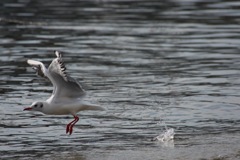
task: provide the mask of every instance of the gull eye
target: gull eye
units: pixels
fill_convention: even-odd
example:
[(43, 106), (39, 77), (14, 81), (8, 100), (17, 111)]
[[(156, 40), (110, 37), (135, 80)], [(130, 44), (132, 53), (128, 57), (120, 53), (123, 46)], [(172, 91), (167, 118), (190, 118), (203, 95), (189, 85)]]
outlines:
[(40, 104), (40, 108), (44, 107), (43, 106), (43, 104)]
[(33, 107), (37, 107), (36, 103)]

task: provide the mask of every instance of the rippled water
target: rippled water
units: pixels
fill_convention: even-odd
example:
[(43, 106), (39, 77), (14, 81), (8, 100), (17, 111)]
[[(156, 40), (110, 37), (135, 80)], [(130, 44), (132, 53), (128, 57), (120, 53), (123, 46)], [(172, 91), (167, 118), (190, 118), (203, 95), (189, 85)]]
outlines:
[[(0, 133), (0, 153), (1, 159), (87, 159), (208, 159), (240, 159), (240, 99), (240, 70), (240, 49), (239, 32), (240, 14), (239, 10), (240, 2), (232, 0), (198, 0), (146, 1), (136, 0), (128, 1), (120, 0), (110, 1), (106, 0), (76, 1), (47, 1), (14, 0), (0, 2), (0, 80)], [(29, 58), (43, 61), (47, 66), (54, 57), (53, 50), (62, 51), (65, 63), (71, 76), (77, 78), (88, 92), (87, 99), (108, 109), (102, 112), (81, 112), (79, 121), (74, 129), (73, 135), (69, 136), (65, 134), (65, 125), (73, 119), (70, 115), (62, 116), (48, 116), (37, 113), (22, 112), (22, 109), (38, 99), (45, 100), (50, 96), (52, 89), (51, 84), (36, 76), (26, 62)], [(150, 140), (163, 132), (165, 128), (165, 124), (176, 131), (174, 141), (167, 143), (154, 142)]]

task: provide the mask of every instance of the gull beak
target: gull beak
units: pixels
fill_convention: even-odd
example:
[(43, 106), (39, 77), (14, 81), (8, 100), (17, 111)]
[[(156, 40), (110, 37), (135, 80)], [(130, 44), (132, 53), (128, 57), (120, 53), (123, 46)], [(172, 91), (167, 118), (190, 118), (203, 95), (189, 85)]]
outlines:
[(25, 107), (23, 111), (30, 110), (32, 110), (32, 107), (27, 107), (26, 109)]

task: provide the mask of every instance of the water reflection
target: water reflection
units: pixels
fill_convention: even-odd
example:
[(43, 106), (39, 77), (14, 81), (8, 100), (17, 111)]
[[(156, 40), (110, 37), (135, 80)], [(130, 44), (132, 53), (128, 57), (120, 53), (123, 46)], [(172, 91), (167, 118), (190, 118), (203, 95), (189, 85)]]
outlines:
[[(200, 1), (177, 0), (156, 2), (152, 1), (61, 1), (37, 2), (29, 0), (14, 1), (0, 1), (0, 44), (0, 81), (0, 103), (0, 141), (2, 145), (0, 149), (1, 158), (9, 159), (42, 158), (50, 158), (62, 151), (61, 158), (75, 153), (84, 159), (103, 159), (125, 155), (132, 159), (141, 157), (150, 156), (156, 159), (160, 156), (166, 159), (186, 159), (181, 153), (189, 155), (188, 159), (210, 159), (222, 155), (226, 155), (232, 159), (238, 156), (239, 150), (239, 76), (239, 37), (238, 14), (239, 2), (234, 0)], [(71, 116), (44, 116), (40, 114), (23, 114), (22, 109), (37, 99), (46, 99), (51, 93), (51, 85), (47, 82), (36, 77), (26, 62), (27, 59), (37, 59), (48, 65), (54, 56), (53, 50), (63, 51), (65, 63), (71, 75), (79, 80), (88, 92), (89, 100), (108, 108), (108, 112), (100, 113), (93, 113), (89, 112), (81, 113), (81, 118), (72, 136), (66, 136), (64, 132), (66, 123), (70, 120)], [(164, 148), (151, 141), (164, 127), (158, 121), (166, 121), (167, 126), (175, 130), (174, 150)], [(91, 150), (97, 154), (92, 155)], [(208, 152), (203, 151), (207, 148)]]

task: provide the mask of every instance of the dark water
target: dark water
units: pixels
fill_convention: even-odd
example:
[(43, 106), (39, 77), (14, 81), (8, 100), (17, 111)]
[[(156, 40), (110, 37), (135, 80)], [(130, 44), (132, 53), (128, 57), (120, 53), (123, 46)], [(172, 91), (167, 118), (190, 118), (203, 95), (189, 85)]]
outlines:
[[(240, 19), (240, 2), (236, 0), (185, 0), (159, 1), (123, 0), (55, 1), (11, 0), (0, 2), (0, 94), (0, 155), (2, 159), (80, 159), (84, 160), (97, 159), (150, 159), (177, 159), (181, 160), (190, 159), (240, 159), (240, 154), (240, 70), (240, 31), (239, 27)], [(72, 116), (48, 116), (37, 113), (23, 113), (22, 109), (37, 100), (45, 100), (50, 96), (52, 89), (51, 84), (37, 77), (25, 61), (29, 58), (39, 60), (48, 65), (54, 57), (53, 50), (62, 51), (69, 74), (79, 80), (88, 92), (87, 99), (108, 109), (103, 112), (80, 112), (80, 120), (75, 127), (73, 135), (69, 136), (65, 134), (66, 124), (72, 120)], [(169, 143), (152, 142), (151, 139), (164, 131), (164, 123), (169, 127), (175, 129), (176, 134), (173, 142)]]

